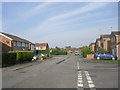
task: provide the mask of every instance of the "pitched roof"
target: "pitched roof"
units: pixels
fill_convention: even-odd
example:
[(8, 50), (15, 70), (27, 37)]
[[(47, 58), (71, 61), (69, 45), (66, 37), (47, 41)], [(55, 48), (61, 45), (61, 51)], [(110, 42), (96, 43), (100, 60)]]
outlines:
[(111, 34), (118, 35), (120, 35), (120, 31), (112, 31)]
[(100, 38), (97, 38), (96, 41), (100, 40)]
[(93, 42), (89, 44), (89, 46), (94, 45), (96, 44)]
[(49, 44), (47, 43), (35, 43), (35, 47), (47, 46)]
[(32, 43), (33, 45), (33, 43), (25, 39), (23, 39), (17, 36), (6, 33), (0, 32), (1, 33), (7, 36), (8, 37), (9, 37), (14, 40), (17, 41), (29, 43)]
[(103, 34), (105, 35), (100, 35), (100, 37), (105, 38), (110, 38), (110, 34)]

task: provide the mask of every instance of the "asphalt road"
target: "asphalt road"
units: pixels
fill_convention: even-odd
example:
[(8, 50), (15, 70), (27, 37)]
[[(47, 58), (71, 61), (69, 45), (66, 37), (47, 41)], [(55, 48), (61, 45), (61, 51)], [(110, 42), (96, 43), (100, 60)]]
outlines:
[(2, 72), (2, 80), (3, 78), (2, 84), (3, 82), (2, 87), (5, 88), (78, 88), (76, 89), (90, 88), (94, 89), (99, 88), (118, 88), (118, 63), (116, 62), (105, 62), (101, 61), (87, 60), (79, 56), (71, 55), (63, 55), (59, 56), (55, 56), (40, 63), (38, 62), (35, 64), (31, 65), (31, 66), (16, 70), (13, 69), (18, 67), (17, 65), (12, 67), (4, 68)]

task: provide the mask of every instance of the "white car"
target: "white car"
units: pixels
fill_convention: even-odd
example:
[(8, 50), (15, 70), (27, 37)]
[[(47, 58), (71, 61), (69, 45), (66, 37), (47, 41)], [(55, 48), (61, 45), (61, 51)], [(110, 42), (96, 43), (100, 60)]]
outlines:
[(34, 55), (32, 61), (37, 60), (37, 58), (41, 55), (37, 54), (39, 55)]

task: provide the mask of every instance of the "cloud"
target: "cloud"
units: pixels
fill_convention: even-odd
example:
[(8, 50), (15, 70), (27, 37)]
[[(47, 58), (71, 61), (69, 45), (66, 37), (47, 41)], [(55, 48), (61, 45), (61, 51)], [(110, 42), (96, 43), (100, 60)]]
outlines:
[(45, 21), (44, 23), (49, 23), (59, 20), (66, 18), (68, 18), (75, 15), (84, 13), (89, 12), (95, 10), (99, 8), (101, 8), (107, 5), (107, 3), (89, 3), (89, 4), (84, 6), (81, 8), (76, 9), (75, 11), (71, 11), (67, 13), (55, 16), (52, 17)]
[(119, 2), (119, 0), (2, 0), (2, 2)]
[[(27, 11), (25, 15), (21, 16), (21, 18), (26, 19), (32, 19), (28, 21), (34, 20), (33, 22), (38, 23), (36, 26), (31, 26), (28, 24), (29, 27), (26, 27), (30, 29), (29, 30), (25, 30), (24, 27), (20, 28), (21, 29), (22, 29), (19, 34), (17, 31), (16, 34), (18, 33), (20, 37), (21, 36), (30, 39), (34, 42), (48, 42), (52, 47), (58, 45), (62, 46), (69, 45), (79, 46), (86, 45), (94, 40), (97, 36), (96, 34), (98, 29), (101, 28), (103, 29), (105, 25), (106, 26), (109, 26), (112, 21), (114, 22), (115, 18), (111, 18), (115, 16), (111, 16), (105, 17), (110, 14), (113, 11), (109, 12), (108, 7), (106, 10), (102, 9), (102, 10), (100, 9), (108, 5), (110, 3), (86, 3), (81, 6), (83, 7), (79, 7), (82, 5), (76, 7), (74, 3), (73, 6), (73, 8), (68, 5), (67, 7), (66, 2), (63, 6), (63, 4), (53, 5), (53, 3), (43, 3), (39, 5), (28, 11)], [(64, 6), (65, 10), (69, 10), (67, 12), (63, 12), (63, 8), (61, 11), (60, 7)], [(35, 22), (35, 20), (33, 19), (39, 18), (40, 20), (39, 22), (39, 20)], [(41, 19), (42, 15), (45, 15), (45, 18), (42, 18), (42, 21)], [(36, 15), (40, 15), (40, 17), (36, 17)], [(108, 31), (104, 29), (105, 31), (103, 32), (107, 32)], [(45, 8), (47, 11), (45, 12), (44, 13)], [(54, 10), (50, 8), (55, 8)], [(47, 10), (48, 11), (50, 12), (48, 14)], [(48, 15), (48, 16), (46, 15), (47, 13)], [(99, 25), (100, 23), (101, 25), (101, 26)], [(89, 33), (93, 32), (92, 33), (92, 34)], [(105, 12), (108, 11), (107, 13)], [(106, 14), (108, 15), (105, 15)], [(109, 21), (111, 22), (108, 22)], [(24, 30), (26, 31), (23, 31)]]
[(22, 19), (27, 19), (32, 17), (36, 15), (41, 12), (41, 13), (45, 11), (46, 7), (47, 9), (48, 7), (54, 5), (52, 4), (56, 4), (51, 2), (50, 3), (46, 2), (41, 3), (43, 4), (38, 5), (27, 11), (22, 15), (21, 16)]
[(29, 31), (32, 32), (36, 32), (36, 33), (40, 32), (44, 30), (44, 31), (47, 30), (51, 30), (49, 29), (53, 30), (51, 29), (55, 28), (55, 25), (61, 23), (59, 22), (64, 23), (65, 18), (66, 19), (70, 19), (70, 17), (80, 14), (88, 13), (88, 12), (96, 10), (103, 7), (107, 5), (107, 3), (88, 3), (88, 4), (80, 8), (77, 8), (76, 10), (65, 13), (59, 14), (60, 15), (56, 15), (52, 17), (51, 17), (48, 19), (39, 24), (37, 24), (39, 25)]

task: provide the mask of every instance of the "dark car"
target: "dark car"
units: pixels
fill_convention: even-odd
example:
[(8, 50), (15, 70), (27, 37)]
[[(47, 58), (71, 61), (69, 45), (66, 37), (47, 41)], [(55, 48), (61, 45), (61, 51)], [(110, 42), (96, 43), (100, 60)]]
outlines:
[(98, 60), (102, 59), (105, 60), (116, 60), (117, 58), (117, 56), (112, 55), (106, 52), (98, 52), (94, 54), (94, 58)]

